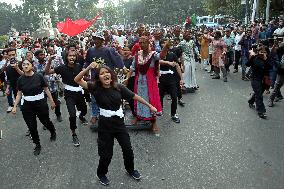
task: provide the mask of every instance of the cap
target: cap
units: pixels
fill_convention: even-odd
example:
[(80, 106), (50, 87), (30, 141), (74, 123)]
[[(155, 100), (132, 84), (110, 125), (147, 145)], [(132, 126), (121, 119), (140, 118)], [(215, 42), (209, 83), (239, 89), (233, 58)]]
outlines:
[(103, 37), (103, 32), (101, 31), (96, 31), (98, 32), (93, 32), (92, 35), (93, 38), (99, 38), (103, 40), (105, 40), (104, 35)]

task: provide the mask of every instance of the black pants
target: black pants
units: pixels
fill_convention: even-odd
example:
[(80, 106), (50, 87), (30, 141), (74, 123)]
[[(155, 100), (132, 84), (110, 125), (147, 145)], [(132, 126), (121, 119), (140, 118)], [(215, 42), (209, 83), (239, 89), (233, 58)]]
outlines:
[(55, 109), (55, 113), (57, 117), (60, 116), (61, 116), (60, 105), (61, 104), (59, 100), (58, 92), (56, 91), (57, 92), (52, 92), (51, 94), (56, 106)]
[(230, 71), (229, 70), (229, 68), (233, 63), (234, 55), (233, 51), (228, 51), (226, 55), (227, 63), (225, 65), (226, 70)]
[(256, 109), (258, 113), (265, 113), (266, 111), (265, 106), (263, 102), (263, 94), (264, 92), (267, 87), (263, 82), (264, 81), (252, 80), (251, 82), (252, 90), (253, 88), (253, 93), (251, 97), (248, 102), (248, 103), (253, 104), (255, 103), (256, 105)]
[[(128, 81), (127, 88), (133, 92), (134, 92), (134, 89), (135, 77), (130, 77)], [(128, 102), (131, 109), (133, 115), (135, 116), (136, 115), (134, 109), (134, 100), (133, 99), (129, 99)]]
[(86, 101), (87, 102), (91, 102), (91, 96), (89, 92), (87, 92), (89, 91), (84, 89), (84, 97)]
[(68, 113), (69, 113), (70, 129), (73, 131), (77, 128), (76, 123), (76, 107), (78, 111), (82, 111), (81, 112), (79, 117), (82, 117), (86, 115), (87, 113), (87, 107), (84, 96), (83, 95), (81, 92), (72, 92), (72, 94), (66, 94), (66, 91), (65, 94), (65, 99), (67, 107)]
[(214, 66), (212, 64), (212, 54), (209, 54), (209, 60), (210, 68), (210, 72), (214, 72)]
[(176, 84), (177, 96), (178, 100), (182, 99), (182, 91), (180, 83), (181, 79), (180, 80), (179, 76), (176, 76)]
[(98, 153), (100, 157), (99, 164), (97, 170), (97, 174), (98, 176), (102, 176), (106, 175), (108, 171), (108, 167), (111, 161), (113, 154), (114, 137), (115, 138), (116, 138), (118, 142), (122, 149), (125, 169), (128, 173), (132, 173), (134, 170), (134, 156), (130, 140), (129, 134), (126, 132), (106, 133), (108, 132), (98, 132)]
[(240, 65), (241, 55), (241, 51), (235, 51), (235, 62), (234, 69), (237, 70), (238, 70), (238, 66)]
[(45, 98), (43, 99), (38, 101), (30, 102), (24, 101), (24, 103), (22, 107), (22, 114), (25, 121), (27, 125), (29, 130), (32, 137), (33, 142), (36, 144), (40, 144), (40, 141), (37, 128), (37, 121), (36, 117), (38, 117), (40, 121), (50, 132), (50, 133), (54, 133), (55, 132), (55, 128), (49, 117), (49, 110), (46, 99)]
[(159, 91), (161, 103), (161, 104), (163, 108), (163, 99), (165, 95), (166, 94), (170, 94), (172, 102), (171, 103), (171, 116), (174, 116), (176, 114), (177, 106), (177, 93), (176, 82), (168, 82), (162, 81), (162, 83), (160, 79), (159, 87)]

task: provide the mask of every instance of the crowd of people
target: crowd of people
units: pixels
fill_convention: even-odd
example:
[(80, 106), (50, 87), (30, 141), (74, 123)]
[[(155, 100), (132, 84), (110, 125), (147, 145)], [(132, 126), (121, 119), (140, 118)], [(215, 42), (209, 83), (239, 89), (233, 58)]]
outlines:
[(35, 39), (25, 34), (11, 37), (5, 49), (2, 50), (0, 60), (0, 87), (7, 98), (8, 112), (16, 113), (20, 108), (29, 133), (35, 145), (34, 155), (39, 155), (41, 150), (40, 140), (37, 128), (37, 116), (45, 129), (50, 130), (50, 141), (56, 141), (56, 128), (50, 119), (47, 98), (55, 114), (58, 122), (62, 122), (61, 97), (64, 97), (69, 116), (69, 124), (72, 135), (74, 147), (80, 145), (79, 138), (76, 133), (78, 117), (82, 124), (90, 124), (85, 117), (88, 111), (92, 113), (90, 125), (98, 125), (98, 150), (100, 158), (97, 175), (102, 184), (108, 185), (109, 181), (106, 176), (112, 155), (114, 137), (118, 141), (122, 149), (125, 167), (128, 173), (137, 180), (141, 178), (140, 173), (134, 169), (134, 157), (129, 137), (124, 122), (124, 105), (129, 104), (133, 117), (132, 125), (140, 121), (147, 121), (151, 123), (153, 133), (158, 136), (161, 131), (156, 121), (157, 117), (163, 114), (163, 100), (166, 94), (171, 100), (171, 118), (174, 123), (181, 123), (177, 111), (178, 104), (182, 107), (186, 105), (182, 97), (186, 93), (193, 93), (200, 88), (196, 76), (197, 67), (208, 72), (213, 79), (220, 79), (222, 71), (223, 82), (228, 82), (228, 73), (236, 74), (241, 70), (240, 79), (251, 82), (253, 93), (248, 102), (249, 108), (255, 108), (260, 118), (266, 118), (263, 94), (271, 92), (268, 103), (271, 108), (275, 102), (283, 99), (280, 89), (284, 80), (284, 18), (280, 17), (268, 24), (258, 22), (245, 26), (234, 24), (218, 28), (210, 28), (203, 26), (189, 29), (179, 26), (149, 28), (142, 23), (137, 29), (126, 29), (120, 28), (108, 30), (99, 30), (92, 28), (75, 37), (69, 37), (63, 34), (55, 37), (47, 37)]

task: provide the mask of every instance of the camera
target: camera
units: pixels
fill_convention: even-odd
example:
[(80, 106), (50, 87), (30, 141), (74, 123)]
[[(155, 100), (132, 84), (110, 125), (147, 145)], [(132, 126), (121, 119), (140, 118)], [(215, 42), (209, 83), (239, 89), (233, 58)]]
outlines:
[(10, 64), (15, 64), (17, 61), (15, 57), (10, 59)]

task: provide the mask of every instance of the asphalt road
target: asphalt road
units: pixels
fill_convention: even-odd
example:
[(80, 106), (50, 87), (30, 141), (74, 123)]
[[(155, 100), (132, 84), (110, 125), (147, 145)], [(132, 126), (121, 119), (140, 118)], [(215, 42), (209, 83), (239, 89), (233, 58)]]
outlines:
[[(284, 188), (284, 163), (283, 159), (284, 153), (284, 102), (278, 102), (274, 108), (267, 108), (268, 120), (259, 119), (256, 112), (248, 107), (247, 100), (251, 92), (250, 83), (240, 80), (240, 73), (228, 75), (228, 84), (220, 80), (212, 80), (205, 71), (197, 70), (198, 82), (200, 89), (194, 94), (185, 94), (184, 99), (187, 103), (185, 108), (178, 107), (178, 112), (181, 119), (181, 124), (174, 124), (170, 119), (169, 113), (170, 101), (165, 100), (165, 113), (158, 121), (161, 128), (161, 136), (157, 137), (148, 131), (130, 131), (130, 134), (135, 156), (135, 165), (144, 177), (140, 182), (135, 181), (126, 174), (124, 169), (122, 155), (119, 145), (115, 142), (113, 159), (109, 168), (108, 176), (111, 182), (108, 188), (163, 189), (204, 189), (279, 189)], [(51, 116), (57, 129), (57, 140), (54, 144), (49, 141), (49, 132), (42, 130), (41, 124), (38, 125), (42, 147), (42, 152), (37, 158), (33, 154), (33, 145), (31, 141), (25, 134), (27, 129), (20, 112), (15, 116), (6, 113), (7, 102), (5, 97), (0, 97), (0, 128), (3, 132), (3, 137), (0, 141), (0, 189), (68, 189), (103, 188), (95, 177), (98, 163), (97, 142), (97, 133), (91, 132), (89, 128), (79, 124), (78, 135), (82, 145), (76, 149), (73, 145), (68, 122), (68, 118), (64, 101), (62, 108), (64, 121), (60, 123), (56, 122), (54, 112)], [(263, 99), (267, 100), (267, 94)]]

